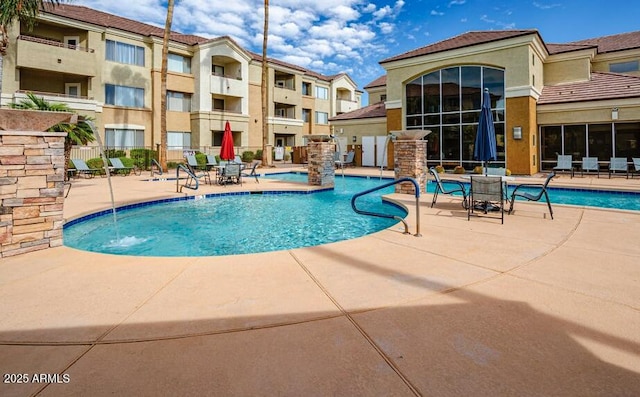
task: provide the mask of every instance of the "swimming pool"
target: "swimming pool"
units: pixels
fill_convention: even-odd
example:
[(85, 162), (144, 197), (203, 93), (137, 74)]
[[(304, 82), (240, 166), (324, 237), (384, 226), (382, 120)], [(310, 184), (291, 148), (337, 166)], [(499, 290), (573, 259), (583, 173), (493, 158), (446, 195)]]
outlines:
[[(211, 195), (160, 201), (120, 207), (117, 212), (117, 230), (114, 224), (111, 210), (104, 211), (66, 223), (64, 229), (64, 245), (88, 251), (126, 255), (149, 256), (207, 256), (240, 254), (282, 250), (324, 244), (358, 237), (387, 228), (395, 224), (396, 220), (359, 215), (351, 210), (350, 201), (353, 194), (381, 184), (379, 179), (350, 178), (340, 181), (336, 180), (336, 188), (312, 192), (263, 192), (259, 194), (241, 193)], [(406, 217), (406, 211), (396, 206), (382, 202), (381, 195), (393, 193), (393, 187), (359, 198), (358, 203), (360, 208)], [(269, 177), (293, 181), (289, 175), (284, 174)], [(306, 181), (306, 174), (294, 177), (299, 181)]]

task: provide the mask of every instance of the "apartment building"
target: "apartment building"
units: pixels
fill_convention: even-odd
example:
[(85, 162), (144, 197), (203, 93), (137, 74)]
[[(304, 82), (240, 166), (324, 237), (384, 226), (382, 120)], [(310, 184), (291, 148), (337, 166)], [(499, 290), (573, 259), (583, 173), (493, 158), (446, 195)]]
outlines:
[(433, 131), (427, 138), (428, 165), (442, 164), (450, 168), (460, 165), (469, 170), (479, 163), (473, 159), (473, 147), (481, 106), (481, 96), (484, 89), (489, 88), (498, 146), (498, 165), (506, 167), (516, 174), (530, 174), (551, 169), (556, 163), (558, 154), (571, 155), (577, 167), (583, 157), (597, 157), (603, 167), (614, 157), (640, 157), (640, 31), (559, 44), (546, 43), (537, 30), (506, 30), (469, 32), (379, 61), (387, 73), (366, 86), (371, 105), (330, 119), (333, 126), (359, 142), (364, 135), (386, 135), (389, 131), (407, 129), (424, 129)]
[[(7, 55), (3, 59), (1, 103), (3, 107), (25, 98), (25, 92), (33, 92), (51, 102), (64, 103), (80, 114), (94, 118), (106, 145), (111, 148), (156, 147), (160, 142), (161, 70), (163, 29), (85, 7), (63, 4), (40, 13), (36, 27), (30, 31), (16, 23), (9, 33), (10, 41)], [(181, 157), (182, 150), (192, 148), (213, 153), (221, 143), (225, 122), (231, 122), (237, 152), (260, 149), (262, 144), (261, 56), (244, 49), (229, 37), (207, 38), (173, 32), (169, 46), (167, 88), (167, 127), (169, 148), (175, 151), (174, 156)], [(327, 76), (275, 59), (268, 59), (268, 110), (269, 144), (276, 146), (305, 145), (304, 134), (330, 134), (329, 118), (361, 107), (361, 92), (347, 74)]]

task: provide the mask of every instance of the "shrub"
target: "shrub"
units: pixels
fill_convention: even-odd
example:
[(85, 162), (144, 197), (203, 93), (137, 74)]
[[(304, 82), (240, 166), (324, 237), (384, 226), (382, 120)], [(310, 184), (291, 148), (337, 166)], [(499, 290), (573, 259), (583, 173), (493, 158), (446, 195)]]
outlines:
[(437, 165), (435, 168), (436, 172), (440, 173), (444, 173), (445, 171), (444, 167), (441, 165)]
[(206, 156), (205, 154), (198, 152), (197, 151), (195, 157), (198, 164), (198, 165), (202, 166), (206, 165), (207, 161)]
[(167, 162), (167, 168), (170, 169), (176, 169), (178, 165), (178, 163), (176, 162)]
[(87, 160), (86, 163), (89, 168), (97, 169), (101, 170), (99, 172), (100, 174), (104, 174), (104, 163), (101, 157), (96, 157), (98, 158), (92, 158)]
[(508, 176), (510, 176), (511, 175), (511, 171), (508, 169), (505, 170), (505, 175)]
[(262, 149), (258, 149), (255, 154), (254, 158), (257, 159), (262, 160), (262, 157), (263, 153)]
[(107, 158), (124, 158), (126, 157), (126, 153), (124, 150), (112, 149), (106, 149), (105, 152)]
[(481, 166), (476, 166), (473, 171), (474, 174), (482, 174), (483, 172), (483, 167)]
[(153, 150), (147, 149), (130, 149), (130, 156), (136, 166), (141, 169), (149, 169), (151, 164), (151, 159), (158, 160), (158, 152)]
[(249, 163), (253, 161), (254, 159), (254, 153), (251, 151), (244, 151), (241, 157), (243, 162)]
[(465, 171), (464, 167), (460, 166), (456, 166), (453, 171), (454, 174), (464, 174), (465, 172)]

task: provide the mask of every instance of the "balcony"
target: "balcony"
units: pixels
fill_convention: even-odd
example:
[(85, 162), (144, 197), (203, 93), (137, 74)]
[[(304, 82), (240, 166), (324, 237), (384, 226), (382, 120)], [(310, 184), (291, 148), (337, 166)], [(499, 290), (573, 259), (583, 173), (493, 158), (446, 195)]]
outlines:
[(26, 92), (30, 92), (43, 99), (51, 104), (65, 104), (72, 110), (79, 112), (93, 112), (102, 111), (102, 105), (92, 98), (83, 96), (71, 96), (60, 93), (49, 92), (29, 91), (19, 90), (13, 94), (12, 103), (18, 103), (27, 98)]
[(213, 94), (221, 95), (238, 97), (242, 97), (246, 96), (248, 89), (247, 84), (239, 77), (234, 77), (226, 75), (215, 75), (215, 74), (211, 76), (211, 81), (210, 92)]
[(341, 99), (337, 99), (336, 102), (336, 113), (345, 113), (358, 109), (358, 105), (357, 101), (347, 100)]
[(20, 68), (27, 68), (92, 77), (96, 76), (97, 66), (97, 55), (94, 50), (76, 46), (69, 46), (61, 42), (23, 35), (19, 35), (17, 42), (17, 56), (16, 65)]

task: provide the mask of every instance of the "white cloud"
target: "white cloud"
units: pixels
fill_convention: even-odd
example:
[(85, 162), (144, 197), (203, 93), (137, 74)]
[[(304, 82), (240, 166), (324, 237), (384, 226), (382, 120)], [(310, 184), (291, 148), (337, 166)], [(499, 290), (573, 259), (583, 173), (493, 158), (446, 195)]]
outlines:
[(533, 2), (534, 7), (544, 10), (555, 8), (560, 6), (562, 5), (558, 3), (550, 4), (542, 4), (537, 2)]
[(448, 5), (448, 7), (451, 7), (453, 5), (464, 5), (466, 2), (466, 0), (452, 0)]
[(445, 14), (442, 12), (440, 12), (436, 10), (431, 10), (430, 15), (435, 16), (441, 16)]

